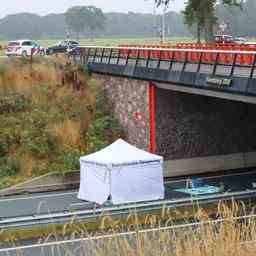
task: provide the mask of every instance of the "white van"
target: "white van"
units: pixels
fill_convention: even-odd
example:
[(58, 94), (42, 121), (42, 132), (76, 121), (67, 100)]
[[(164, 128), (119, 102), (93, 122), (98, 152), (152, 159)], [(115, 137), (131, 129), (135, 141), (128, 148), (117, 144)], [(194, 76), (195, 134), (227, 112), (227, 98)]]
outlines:
[(45, 52), (44, 48), (42, 48), (39, 44), (34, 41), (30, 40), (18, 40), (16, 41), (10, 41), (8, 44), (5, 52), (7, 56), (23, 56), (23, 57), (40, 54), (44, 54)]

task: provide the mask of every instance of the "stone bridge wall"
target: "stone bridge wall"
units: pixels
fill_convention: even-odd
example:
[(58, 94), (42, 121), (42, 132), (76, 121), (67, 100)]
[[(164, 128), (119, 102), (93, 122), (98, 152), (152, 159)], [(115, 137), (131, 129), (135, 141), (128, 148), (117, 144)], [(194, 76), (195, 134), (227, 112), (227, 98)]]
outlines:
[[(165, 160), (172, 160), (221, 155), (246, 152), (256, 151), (256, 105), (209, 97), (178, 92), (157, 88), (156, 91), (156, 121), (155, 119), (157, 153), (164, 156)], [(94, 74), (104, 88), (114, 105), (114, 114), (121, 124), (127, 134), (127, 140), (131, 143), (145, 150), (149, 149), (149, 132), (150, 127), (149, 120), (149, 83), (144, 81), (113, 76)], [(136, 112), (141, 115), (141, 119), (135, 117)]]
[(127, 135), (127, 140), (132, 144), (137, 146), (142, 149), (147, 150), (149, 149), (149, 111), (148, 107), (149, 103), (149, 83), (145, 81), (124, 78), (105, 75), (100, 75), (98, 74), (94, 76), (99, 82), (100, 80), (101, 85), (106, 91), (114, 106), (114, 115), (119, 121)]
[(188, 158), (220, 155), (244, 152), (256, 151), (256, 105), (247, 103), (243, 103), (203, 96), (189, 94), (162, 89), (157, 89), (156, 100), (157, 105), (156, 110), (156, 136), (157, 152), (165, 157), (166, 160), (181, 159)]

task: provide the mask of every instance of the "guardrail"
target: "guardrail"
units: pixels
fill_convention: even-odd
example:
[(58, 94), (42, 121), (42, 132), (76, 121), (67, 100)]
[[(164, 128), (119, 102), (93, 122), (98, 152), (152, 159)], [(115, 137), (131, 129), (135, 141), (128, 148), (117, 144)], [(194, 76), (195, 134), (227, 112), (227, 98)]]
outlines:
[(256, 43), (254, 44), (242, 44), (222, 43), (200, 43), (202, 44), (196, 43), (179, 43), (174, 45), (170, 44), (162, 44), (157, 45), (157, 44), (138, 45), (132, 44), (134, 45), (126, 45), (128, 44), (118, 45), (121, 47), (126, 47), (147, 48), (152, 48), (177, 49), (191, 49), (196, 50), (211, 50), (238, 51), (255, 51), (256, 49)]
[[(174, 48), (130, 47), (124, 47), (122, 46), (118, 47), (96, 46), (87, 46), (83, 47), (79, 47), (72, 53), (74, 61), (82, 63), (82, 64), (91, 63), (112, 64), (122, 66), (127, 66), (131, 65), (135, 67), (139, 67), (180, 71), (188, 71), (198, 73), (207, 73), (213, 75), (217, 75), (219, 67), (225, 67), (225, 71), (223, 75), (230, 77), (234, 75), (236, 68), (243, 69), (245, 74), (241, 75), (250, 78), (254, 77), (256, 62), (256, 48), (249, 50), (251, 48), (245, 48), (248, 50), (234, 50), (212, 49), (188, 49)], [(208, 67), (208, 71), (203, 71), (204, 67)]]
[(9, 218), (4, 218), (0, 219), (0, 230), (7, 229), (18, 229), (31, 227), (41, 225), (46, 225), (54, 223), (57, 224), (63, 224), (75, 218), (73, 217), (75, 216), (77, 220), (88, 221), (96, 220), (97, 223), (99, 219), (106, 212), (113, 218), (122, 216), (123, 217), (130, 215), (132, 209), (136, 209), (136, 214), (145, 214), (156, 211), (161, 211), (165, 208), (174, 209), (186, 207), (190, 207), (194, 204), (202, 206), (223, 201), (243, 200), (243, 201), (255, 199), (256, 195), (256, 190), (248, 190), (250, 191), (236, 192), (230, 192), (222, 194), (216, 195), (212, 195), (196, 197), (192, 197), (183, 199), (166, 200), (133, 204), (121, 205), (110, 207), (102, 208), (98, 208), (92, 204), (90, 209), (73, 211), (69, 212), (59, 212), (47, 214), (42, 214), (30, 216), (24, 216)]
[[(122, 238), (131, 241), (131, 239), (135, 239), (141, 234), (149, 235), (150, 234), (159, 234), (162, 232), (173, 232), (190, 230), (194, 230), (209, 225), (214, 227), (221, 224), (228, 222), (230, 223), (231, 219), (229, 218), (225, 219), (223, 218), (210, 221), (195, 222), (183, 224), (179, 224), (175, 225), (146, 229), (131, 231), (116, 233), (108, 234), (104, 235), (80, 238), (69, 240), (54, 241), (50, 242), (46, 242), (42, 244), (38, 243), (38, 244), (27, 245), (0, 249), (0, 253), (8, 253), (17, 252), (24, 253), (28, 250), (34, 249), (38, 249), (42, 250), (48, 248), (60, 247), (62, 249), (69, 245), (73, 245), (77, 243), (90, 242), (94, 241), (97, 242), (112, 239)], [(235, 223), (244, 222), (248, 223), (256, 219), (256, 215), (251, 214), (253, 215), (249, 215), (233, 217), (232, 220)], [(251, 244), (255, 245), (256, 241), (252, 240), (241, 241), (241, 245)]]

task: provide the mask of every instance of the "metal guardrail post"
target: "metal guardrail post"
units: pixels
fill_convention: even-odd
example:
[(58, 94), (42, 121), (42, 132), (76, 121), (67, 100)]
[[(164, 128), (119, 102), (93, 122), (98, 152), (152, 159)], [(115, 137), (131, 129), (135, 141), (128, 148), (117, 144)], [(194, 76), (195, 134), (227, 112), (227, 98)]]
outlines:
[(140, 55), (140, 51), (138, 48), (136, 57), (135, 68), (136, 68), (139, 62)]
[(112, 47), (109, 54), (109, 56), (107, 64), (110, 64), (112, 56), (113, 51)]
[(121, 51), (122, 50), (118, 49), (118, 53), (117, 60), (116, 64), (118, 65), (119, 64)]
[(88, 63), (91, 56), (91, 48), (89, 48), (88, 51)]
[(183, 64), (182, 71), (183, 73), (186, 69), (186, 67), (188, 60), (188, 52), (185, 52), (185, 59)]
[(129, 49), (127, 53), (125, 64), (125, 66), (127, 66), (129, 61), (131, 50)]
[(94, 52), (93, 61), (94, 63), (96, 61), (97, 51), (99, 49), (96, 48)]
[(198, 65), (197, 68), (196, 73), (199, 73), (201, 68), (202, 59), (203, 57), (203, 52), (200, 52)]
[(231, 71), (230, 73), (230, 77), (232, 77), (234, 73), (236, 65), (237, 59), (237, 54), (235, 54), (233, 59)]
[(213, 69), (213, 73), (211, 74), (215, 75), (216, 73), (217, 68), (218, 64), (218, 60), (219, 60), (220, 53), (217, 53), (214, 65)]
[(256, 65), (256, 54), (254, 54), (254, 57), (251, 70), (249, 79), (251, 80), (253, 78)]
[(149, 68), (149, 64), (151, 55), (151, 51), (148, 50), (147, 53), (146, 68)]
[(160, 54), (159, 59), (157, 65), (157, 69), (159, 69), (161, 64), (163, 52), (164, 51), (160, 51)]
[(173, 63), (175, 54), (176, 53), (172, 51), (171, 54), (172, 52), (171, 56), (169, 68), (169, 70), (172, 70)]
[(105, 53), (105, 49), (104, 47), (101, 53), (103, 54), (101, 54), (100, 63), (104, 62), (103, 61), (103, 58)]
[(253, 61), (250, 73), (250, 75), (247, 82), (246, 91), (248, 91), (250, 83), (253, 78), (255, 72), (253, 71), (255, 71), (256, 63), (256, 54), (254, 54)]

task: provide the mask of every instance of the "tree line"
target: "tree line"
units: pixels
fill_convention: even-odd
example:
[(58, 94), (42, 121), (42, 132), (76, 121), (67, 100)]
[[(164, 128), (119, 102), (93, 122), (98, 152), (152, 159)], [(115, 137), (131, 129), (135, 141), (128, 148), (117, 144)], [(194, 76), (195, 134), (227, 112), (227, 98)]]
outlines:
[[(256, 34), (254, 27), (255, 27), (256, 19), (254, 18), (254, 14), (256, 10), (256, 4), (255, 0), (187, 0), (185, 10), (183, 11), (184, 19), (185, 23), (190, 27), (196, 27), (198, 41), (200, 41), (202, 34), (206, 42), (212, 42), (215, 28), (219, 21), (225, 21), (229, 26), (229, 30), (239, 35), (251, 36), (255, 36)], [(157, 6), (165, 5), (166, 6), (171, 4), (172, 0), (154, 0)]]
[[(125, 13), (111, 12), (113, 13), (103, 13), (100, 9), (93, 6), (76, 6), (69, 9), (63, 14), (50, 14), (45, 16), (41, 16), (31, 13), (21, 13), (8, 15), (0, 20), (0, 39), (6, 40), (20, 38), (61, 38), (65, 37), (68, 30), (72, 37), (116, 37), (158, 37), (161, 33), (161, 15), (145, 14), (131, 12)], [(220, 1), (214, 0), (187, 0), (185, 9), (182, 13), (170, 12), (166, 14), (166, 31), (167, 36), (177, 37), (194, 35), (200, 41), (201, 37), (207, 41), (211, 41), (217, 24), (223, 22), (228, 23), (228, 31), (236, 36), (241, 36), (256, 37), (256, 32), (255, 28), (256, 20), (255, 16), (256, 8), (256, 0), (224, 0)], [(172, 0), (154, 0), (158, 6), (171, 4)]]
[[(100, 25), (96, 22), (89, 23), (95, 19), (89, 18), (84, 19), (86, 13), (82, 14), (82, 18), (86, 21), (85, 23), (80, 23), (82, 19), (74, 20), (72, 13), (74, 10), (70, 9), (64, 14), (50, 14), (45, 16), (41, 16), (31, 13), (21, 13), (9, 15), (1, 19), (0, 20), (0, 39), (5, 40), (9, 40), (21, 38), (47, 38), (62, 38), (66, 36), (67, 30), (69, 30), (72, 37), (76, 37), (79, 32), (80, 37), (89, 37), (93, 36), (102, 37), (154, 37), (159, 36), (161, 24), (161, 16), (159, 15), (135, 13), (131, 12), (125, 13), (111, 12), (113, 13), (103, 13), (103, 22), (100, 18)], [(175, 12), (168, 12), (166, 15), (166, 21), (167, 25), (166, 29), (166, 33), (170, 36), (176, 37), (191, 36), (191, 33), (188, 28), (184, 23), (182, 15)], [(78, 25), (78, 29), (74, 29), (74, 25)], [(100, 13), (96, 15), (102, 16)], [(79, 6), (74, 8), (79, 9)]]

